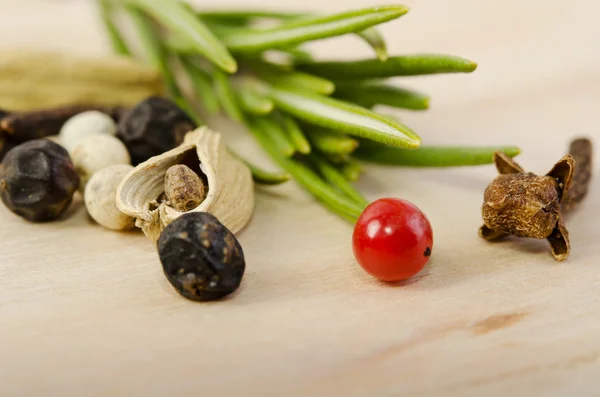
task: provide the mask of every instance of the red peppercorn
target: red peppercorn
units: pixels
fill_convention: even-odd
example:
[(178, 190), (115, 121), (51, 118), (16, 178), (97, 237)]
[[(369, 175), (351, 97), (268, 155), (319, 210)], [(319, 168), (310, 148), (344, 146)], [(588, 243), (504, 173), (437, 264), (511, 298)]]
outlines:
[(355, 226), (353, 236), (353, 249), (355, 257), (363, 269), (371, 275), (383, 281), (398, 281), (405, 280), (419, 273), (428, 261), (432, 252), (433, 242), (433, 235), (431, 226), (429, 221), (423, 212), (413, 204), (405, 200), (390, 198), (382, 198), (368, 205), (359, 218)]

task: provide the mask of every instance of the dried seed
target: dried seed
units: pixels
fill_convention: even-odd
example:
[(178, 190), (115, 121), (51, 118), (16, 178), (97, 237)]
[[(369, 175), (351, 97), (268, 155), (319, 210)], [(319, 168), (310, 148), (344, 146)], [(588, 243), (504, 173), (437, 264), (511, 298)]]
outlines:
[(79, 186), (79, 178), (66, 150), (59, 145), (49, 140), (41, 139), (24, 143), (12, 149), (4, 158), (0, 167), (0, 196), (5, 205), (14, 213), (32, 222), (42, 222), (58, 219), (66, 210), (72, 201), (73, 195)]
[(187, 114), (171, 101), (160, 97), (150, 97), (137, 105), (132, 109), (124, 114), (118, 125), (118, 137), (126, 144), (131, 156), (133, 165), (137, 165), (153, 157), (173, 149), (182, 143), (186, 134), (195, 129), (195, 124)]
[(130, 165), (123, 165), (119, 164), (105, 168), (93, 174), (86, 187), (84, 197), (86, 208), (90, 216), (99, 224), (107, 229), (118, 230), (125, 230), (133, 228), (135, 222), (134, 218), (123, 213), (116, 207), (116, 194), (117, 188), (122, 179), (133, 167)]
[(118, 164), (123, 164), (127, 165), (131, 163), (129, 154), (125, 146), (120, 140), (113, 136), (104, 134), (90, 136), (84, 139), (76, 145), (70, 153), (75, 168), (81, 179), (81, 190), (84, 191), (86, 185), (93, 174), (107, 167)]
[(179, 164), (169, 168), (165, 175), (165, 193), (168, 204), (180, 212), (187, 212), (199, 206), (205, 198), (206, 194), (206, 188), (204, 183), (197, 173), (185, 165)]
[(118, 107), (104, 108), (80, 106), (65, 107), (25, 112), (12, 113), (3, 117), (0, 121), (0, 129), (8, 134), (11, 141), (18, 142), (23, 142), (31, 140), (38, 139), (58, 134), (67, 120), (76, 115), (85, 111), (96, 110), (107, 114), (114, 120), (118, 119), (124, 109)]
[(101, 134), (116, 135), (117, 127), (112, 117), (104, 113), (97, 111), (85, 111), (74, 116), (68, 119), (62, 127), (59, 134), (60, 144), (69, 151), (73, 150), (76, 145), (84, 139), (92, 135)]
[(165, 228), (158, 241), (158, 249), (164, 272), (168, 280), (181, 295), (189, 299), (199, 301), (205, 301), (218, 299), (234, 292), (240, 285), (245, 269), (245, 261), (242, 248), (233, 234), (213, 215), (203, 212), (192, 212), (180, 216)]
[(564, 213), (585, 197), (591, 176), (591, 142), (586, 139), (577, 139), (571, 144), (570, 153), (565, 156), (544, 176), (539, 176), (526, 172), (509, 157), (500, 152), (495, 154), (494, 159), (498, 170), (501, 175), (494, 179), (484, 192), (484, 203), (482, 207), (482, 215), (484, 223), (479, 232), (481, 237), (490, 241), (508, 235), (541, 239), (547, 239), (552, 247), (552, 253), (556, 260), (561, 261), (568, 257), (570, 250), (569, 234), (564, 222)]

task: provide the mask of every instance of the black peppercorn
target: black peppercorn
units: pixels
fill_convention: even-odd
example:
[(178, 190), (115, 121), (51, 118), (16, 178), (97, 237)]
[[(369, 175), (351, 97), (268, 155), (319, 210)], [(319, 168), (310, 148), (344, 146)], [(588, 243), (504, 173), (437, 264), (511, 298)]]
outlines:
[(190, 212), (179, 217), (165, 228), (158, 241), (158, 249), (164, 272), (169, 281), (181, 295), (191, 300), (200, 301), (216, 300), (233, 292), (239, 287), (245, 270), (245, 263), (243, 251), (235, 236), (211, 214), (203, 212)]
[(0, 166), (0, 196), (5, 205), (14, 213), (32, 222), (41, 222), (53, 220), (59, 218), (69, 206), (75, 193), (79, 186), (80, 181), (69, 156), (66, 150), (58, 144), (46, 139), (39, 139), (30, 141), (15, 147), (6, 154)]
[(161, 97), (150, 97), (137, 105), (123, 115), (118, 125), (118, 136), (126, 145), (131, 155), (133, 166), (143, 162), (154, 156), (159, 155), (181, 144), (187, 132), (194, 130), (196, 126), (190, 117), (174, 103)]

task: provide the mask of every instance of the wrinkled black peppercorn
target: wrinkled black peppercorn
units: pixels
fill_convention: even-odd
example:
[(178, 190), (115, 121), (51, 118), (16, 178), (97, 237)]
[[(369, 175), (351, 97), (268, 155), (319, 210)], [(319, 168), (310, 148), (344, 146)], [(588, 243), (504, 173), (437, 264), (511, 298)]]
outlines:
[(203, 212), (191, 212), (181, 216), (166, 227), (159, 238), (158, 245), (159, 254), (165, 275), (178, 292), (186, 298), (197, 301), (206, 301), (218, 299), (235, 291), (240, 285), (245, 269), (245, 263), (243, 251), (235, 236), (213, 215)]
[(59, 218), (69, 206), (75, 193), (79, 186), (80, 181), (72, 162), (66, 150), (58, 144), (46, 139), (40, 139), (27, 142), (15, 147), (6, 154), (0, 166), (0, 196), (5, 205), (14, 213), (32, 222), (41, 222), (53, 220)]
[(196, 125), (189, 116), (174, 103), (161, 97), (150, 97), (137, 105), (123, 115), (118, 125), (118, 136), (126, 145), (130, 153), (133, 165), (136, 165), (147, 160), (152, 157), (163, 153), (174, 148), (182, 143), (186, 133), (195, 129)]

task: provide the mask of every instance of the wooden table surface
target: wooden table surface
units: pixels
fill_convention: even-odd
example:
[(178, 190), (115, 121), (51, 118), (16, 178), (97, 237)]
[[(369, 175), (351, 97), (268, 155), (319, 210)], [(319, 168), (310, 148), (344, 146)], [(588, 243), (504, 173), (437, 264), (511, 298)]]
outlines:
[[(166, 280), (152, 244), (138, 233), (113, 233), (90, 222), (80, 202), (66, 221), (43, 225), (30, 225), (0, 208), (0, 396), (349, 396), (600, 396), (600, 325), (599, 178), (595, 178), (587, 202), (567, 220), (572, 240), (572, 255), (566, 263), (555, 264), (544, 241), (522, 240), (490, 245), (477, 237), (483, 190), (496, 173), (492, 166), (465, 169), (427, 170), (369, 167), (359, 186), (371, 198), (398, 196), (416, 202), (429, 216), (435, 231), (434, 255), (422, 275), (400, 285), (384, 285), (367, 276), (353, 260), (350, 242), (352, 227), (325, 211), (294, 185), (257, 190), (256, 213), (250, 225), (239, 237), (247, 257), (247, 272), (238, 294), (222, 302), (197, 305), (178, 296)], [(410, 14), (383, 27), (392, 53), (443, 52), (465, 56), (480, 63), (475, 74), (406, 79), (406, 85), (432, 94), (432, 109), (424, 113), (400, 113), (403, 120), (421, 134), (425, 143), (518, 144), (524, 151), (518, 161), (526, 168), (543, 174), (563, 154), (572, 135), (588, 135), (600, 142), (600, 25), (597, 21), (600, 3), (590, 0), (489, 0), (412, 0)], [(107, 53), (108, 47), (89, 1), (67, 0), (61, 1), (3, 0), (0, 46), (27, 45), (91, 54)], [(312, 45), (318, 55), (351, 58), (370, 54), (363, 43), (350, 37)], [(306, 0), (297, 4), (311, 10), (332, 11), (372, 5), (370, 0), (329, 1)], [(292, 1), (220, 1), (221, 6), (293, 8)], [(258, 159), (260, 153), (248, 137), (236, 141), (236, 146)], [(233, 137), (236, 127), (215, 121), (226, 136)]]

